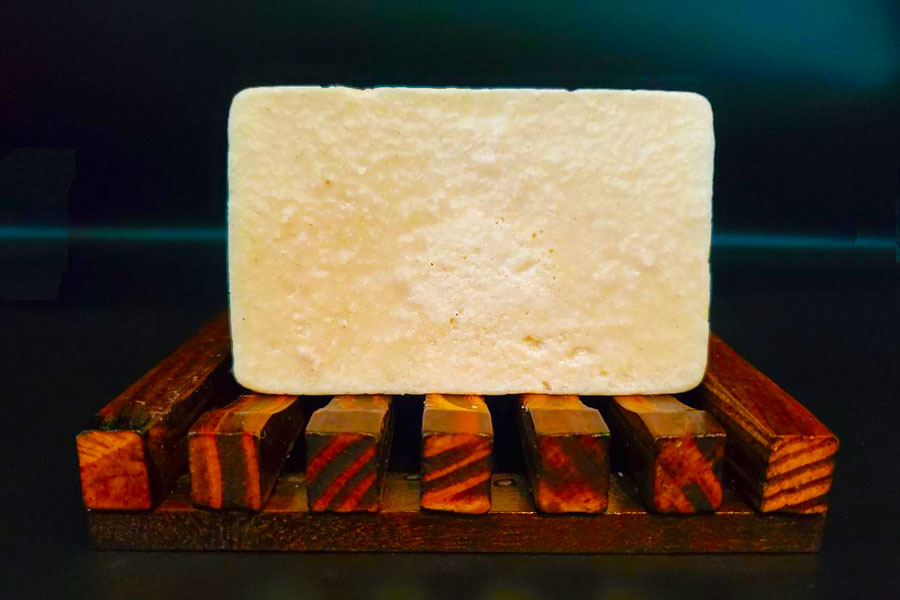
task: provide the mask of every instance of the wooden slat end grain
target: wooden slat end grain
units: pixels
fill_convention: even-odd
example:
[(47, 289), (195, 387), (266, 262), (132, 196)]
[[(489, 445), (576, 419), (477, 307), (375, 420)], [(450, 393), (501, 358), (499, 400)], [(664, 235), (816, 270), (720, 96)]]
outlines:
[(302, 404), (296, 396), (274, 396), (247, 394), (228, 406), (207, 412), (193, 425), (188, 434), (192, 500), (195, 505), (218, 509), (235, 509), (258, 510), (265, 504), (282, 466), (304, 426), (304, 413)]
[(306, 472), (309, 508), (313, 511), (350, 512), (375, 512), (380, 510), (384, 481), (392, 435), (391, 397), (381, 395), (336, 396), (324, 407), (313, 413), (306, 430), (307, 463)]
[(477, 514), (488, 512), (491, 506), (491, 477), (493, 461), (493, 428), (490, 414), (482, 396), (472, 395), (456, 395), (428, 394), (425, 400), (423, 412), (421, 477), (422, 483), (421, 506), (426, 509), (450, 512)]
[(541, 512), (552, 513), (580, 512), (589, 513), (600, 513), (606, 510), (609, 475), (609, 430), (598, 410), (587, 407), (575, 395), (561, 395), (525, 394), (520, 396), (520, 427), (525, 458), (536, 506)]
[(708, 413), (687, 406), (671, 396), (618, 396), (611, 399), (607, 407), (608, 422), (613, 429), (614, 441), (621, 464), (637, 482), (648, 509), (658, 512), (687, 514), (718, 510), (723, 498), (721, 474), (726, 442), (726, 432)]

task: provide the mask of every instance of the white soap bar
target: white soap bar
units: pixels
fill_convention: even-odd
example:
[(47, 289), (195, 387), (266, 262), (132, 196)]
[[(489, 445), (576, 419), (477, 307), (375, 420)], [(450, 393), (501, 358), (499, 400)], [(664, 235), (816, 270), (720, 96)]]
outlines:
[(712, 181), (714, 144), (711, 109), (705, 98), (692, 93), (612, 90), (456, 89), (271, 87), (243, 90), (232, 103), (229, 126), (229, 277), (235, 377), (243, 385), (259, 392), (297, 394), (549, 393), (558, 394), (648, 394), (681, 392), (698, 384), (704, 372), (707, 354)]

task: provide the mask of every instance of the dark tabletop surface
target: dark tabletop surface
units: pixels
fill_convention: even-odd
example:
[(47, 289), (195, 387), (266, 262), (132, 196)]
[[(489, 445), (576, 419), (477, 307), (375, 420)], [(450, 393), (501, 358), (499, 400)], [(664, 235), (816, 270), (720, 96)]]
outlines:
[(171, 598), (193, 593), (214, 597), (299, 598), (350, 597), (486, 597), (527, 598), (549, 596), (630, 598), (739, 596), (753, 598), (844, 596), (897, 597), (896, 569), (900, 568), (897, 417), (897, 296), (892, 261), (817, 251), (811, 253), (715, 250), (713, 264), (714, 287), (711, 319), (714, 330), (814, 411), (842, 440), (823, 550), (817, 555), (621, 556), (180, 553), (91, 551), (86, 547), (85, 520), (79, 496), (73, 438), (82, 422), (226, 304), (224, 246), (220, 241), (190, 242), (73, 243), (59, 298), (53, 302), (0, 302), (2, 397), (6, 400), (8, 426), (0, 439), (3, 451), (0, 503), (2, 557), (0, 597), (98, 597)]

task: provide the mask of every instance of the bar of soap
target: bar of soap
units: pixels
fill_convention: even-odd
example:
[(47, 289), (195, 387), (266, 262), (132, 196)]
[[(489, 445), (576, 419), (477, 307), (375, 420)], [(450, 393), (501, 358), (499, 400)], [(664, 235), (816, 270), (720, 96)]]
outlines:
[(553, 393), (618, 395), (676, 393), (696, 386), (702, 378), (707, 358), (712, 175), (714, 146), (711, 108), (701, 95), (678, 92), (591, 90), (375, 88), (270, 87), (244, 90), (233, 99), (229, 125), (229, 276), (235, 377), (244, 386), (259, 392), (285, 394)]

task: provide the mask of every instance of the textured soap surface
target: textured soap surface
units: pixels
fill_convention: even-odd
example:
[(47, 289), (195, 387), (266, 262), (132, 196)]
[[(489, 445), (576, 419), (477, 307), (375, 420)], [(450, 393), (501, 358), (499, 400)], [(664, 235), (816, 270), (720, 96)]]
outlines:
[(472, 393), (647, 394), (680, 392), (698, 384), (705, 368), (708, 336), (709, 258), (714, 141), (710, 106), (703, 97), (691, 93), (599, 90), (500, 90), (275, 87), (244, 90), (233, 99), (229, 124), (229, 277), (235, 376), (242, 385), (259, 392), (296, 394), (417, 393)]

